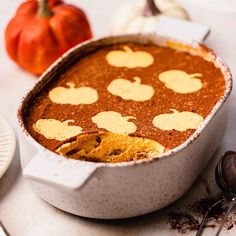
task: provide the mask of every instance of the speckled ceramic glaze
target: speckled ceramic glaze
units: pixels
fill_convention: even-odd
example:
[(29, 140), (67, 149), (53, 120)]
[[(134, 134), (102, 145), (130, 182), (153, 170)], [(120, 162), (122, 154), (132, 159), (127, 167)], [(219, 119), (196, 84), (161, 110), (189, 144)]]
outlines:
[[(105, 38), (81, 44), (67, 52), (44, 73), (39, 81), (23, 100), (22, 104), (19, 110), (20, 136), (20, 145), (22, 166), (25, 177), (31, 181), (34, 191), (42, 198), (51, 204), (63, 210), (77, 215), (94, 218), (107, 219), (126, 218), (145, 214), (163, 208), (183, 195), (196, 179), (205, 166), (216, 149), (223, 136), (226, 126), (227, 105), (225, 102), (231, 91), (232, 85), (231, 75), (227, 67), (215, 53), (203, 46), (196, 43), (181, 43), (165, 37), (158, 36), (154, 34), (146, 35), (129, 35)], [(106, 45), (127, 42), (153, 43), (164, 46), (168, 46), (193, 53), (214, 62), (223, 72), (226, 82), (225, 92), (203, 123), (185, 143), (164, 154), (161, 158), (147, 159), (122, 163), (95, 163), (69, 159), (61, 157), (43, 147), (33, 139), (25, 129), (22, 119), (25, 110), (36, 93), (40, 90), (59, 73), (66, 69), (70, 64), (80, 56), (96, 48)]]

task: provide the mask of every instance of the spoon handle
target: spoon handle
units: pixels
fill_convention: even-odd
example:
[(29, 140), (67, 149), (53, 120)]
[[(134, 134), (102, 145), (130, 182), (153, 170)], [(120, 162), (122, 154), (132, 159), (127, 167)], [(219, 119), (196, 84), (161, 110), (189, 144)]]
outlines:
[(223, 198), (219, 199), (221, 200), (216, 201), (213, 205), (209, 207), (204, 216), (201, 222), (197, 232), (196, 236), (201, 236), (203, 231), (203, 228), (207, 222), (209, 213), (210, 213), (212, 209), (223, 201)]
[(232, 198), (232, 199), (227, 210), (227, 212), (226, 212), (224, 217), (216, 234), (216, 236), (219, 236), (225, 222), (229, 214), (236, 203), (236, 198)]
[(3, 225), (1, 221), (0, 222), (0, 236), (9, 236), (9, 235)]

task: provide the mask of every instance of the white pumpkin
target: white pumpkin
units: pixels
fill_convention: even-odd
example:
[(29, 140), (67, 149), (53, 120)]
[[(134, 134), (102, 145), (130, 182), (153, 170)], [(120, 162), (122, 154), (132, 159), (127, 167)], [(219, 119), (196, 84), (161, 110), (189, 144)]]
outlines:
[(174, 0), (146, 0), (146, 5), (145, 2), (128, 3), (120, 6), (114, 14), (111, 20), (110, 29), (110, 33), (113, 35), (125, 33), (129, 33), (150, 32), (155, 31), (157, 23), (162, 16), (167, 16), (179, 18), (187, 20), (190, 18), (184, 8), (178, 3)]

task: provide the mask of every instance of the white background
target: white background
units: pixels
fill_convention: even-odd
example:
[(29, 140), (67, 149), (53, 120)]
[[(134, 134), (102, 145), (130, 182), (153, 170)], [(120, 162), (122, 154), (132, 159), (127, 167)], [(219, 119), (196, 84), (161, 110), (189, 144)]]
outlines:
[[(12, 236), (58, 236), (62, 235), (75, 236), (82, 235), (86, 236), (91, 235), (149, 235), (176, 235), (176, 231), (170, 231), (167, 222), (166, 214), (172, 209), (178, 206), (181, 207), (193, 198), (197, 198), (203, 191), (204, 187), (203, 182), (207, 179), (212, 185), (212, 192), (217, 191), (212, 178), (215, 161), (211, 162), (205, 172), (182, 200), (168, 208), (162, 211), (134, 219), (119, 221), (105, 221), (91, 220), (70, 215), (62, 212), (49, 205), (37, 197), (32, 191), (29, 185), (21, 176), (21, 171), (19, 161), (19, 151), (17, 147), (13, 162), (8, 171), (0, 181), (0, 218)], [(17, 0), (2, 0), (0, 3), (0, 112), (9, 122), (14, 128), (17, 135), (17, 127), (16, 112), (18, 104), (25, 92), (33, 86), (37, 78), (21, 70), (10, 60), (6, 54), (4, 46), (4, 30), (8, 21), (13, 15), (17, 7), (21, 1)], [(211, 11), (190, 3), (190, 0), (182, 1), (190, 11), (193, 21), (211, 26), (212, 32), (206, 42), (208, 46), (216, 50), (224, 58), (231, 68), (234, 75), (236, 72), (236, 40), (235, 36), (236, 28), (236, 14), (231, 13), (227, 14), (221, 11)], [(92, 25), (95, 36), (102, 36), (107, 34), (108, 25), (109, 19), (118, 5), (126, 0), (67, 0), (71, 3), (81, 6), (87, 13)], [(225, 150), (236, 148), (235, 140), (236, 134), (236, 116), (235, 89), (230, 101), (229, 125), (224, 139), (215, 156), (215, 158), (219, 157)], [(224, 231), (224, 235), (235, 235), (236, 231), (233, 229), (229, 231)], [(212, 235), (208, 229), (208, 235)]]

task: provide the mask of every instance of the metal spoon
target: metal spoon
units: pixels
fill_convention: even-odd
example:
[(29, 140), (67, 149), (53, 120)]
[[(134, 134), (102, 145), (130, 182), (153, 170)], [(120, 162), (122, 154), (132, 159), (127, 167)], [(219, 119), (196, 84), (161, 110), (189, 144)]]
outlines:
[(0, 220), (0, 236), (9, 236), (9, 235), (6, 230), (2, 223), (1, 222)]
[(213, 208), (220, 204), (224, 201), (229, 202), (229, 206), (221, 223), (216, 233), (216, 236), (220, 236), (219, 235), (227, 218), (233, 207), (236, 203), (236, 152), (232, 151), (228, 151), (223, 155), (215, 169), (215, 179), (217, 184), (221, 190), (222, 190), (223, 194), (222, 198), (217, 201), (210, 207), (209, 208), (205, 214), (202, 220), (199, 228), (197, 232), (196, 236), (201, 236), (209, 214)]

